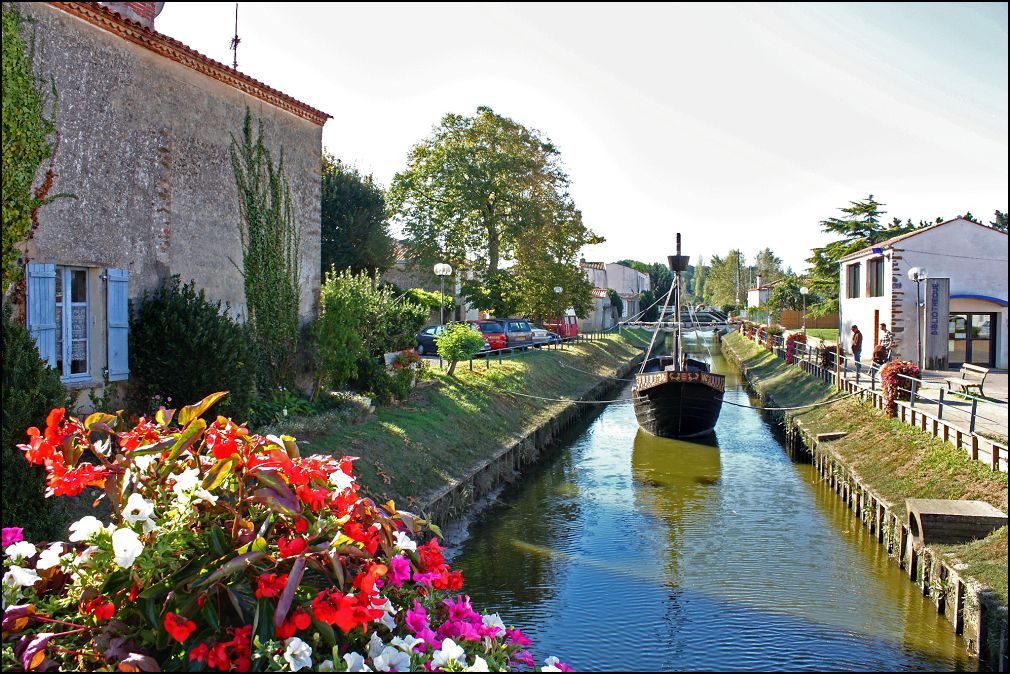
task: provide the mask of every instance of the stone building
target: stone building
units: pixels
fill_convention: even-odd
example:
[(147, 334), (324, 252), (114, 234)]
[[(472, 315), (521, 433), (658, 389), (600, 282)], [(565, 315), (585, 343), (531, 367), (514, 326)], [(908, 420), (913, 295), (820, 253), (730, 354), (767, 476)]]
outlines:
[(101, 3), (21, 3), (20, 11), (34, 19), (36, 71), (43, 81), (52, 81), (59, 97), (54, 191), (74, 194), (40, 209), (38, 228), (27, 246), (26, 321), (46, 361), (60, 370), (66, 383), (76, 389), (100, 386), (104, 376), (118, 382), (129, 376), (127, 304), (175, 273), (203, 288), (211, 300), (228, 302), (235, 317), (245, 316), (238, 196), (230, 156), (231, 139), (240, 133), (246, 110), (263, 125), (264, 137), (276, 160), (282, 148), (296, 222), (301, 226), (301, 316), (305, 321), (315, 313), (320, 282), (320, 197), (322, 128), (329, 115), (216, 61), (155, 30), (154, 24), (163, 2)]
[[(966, 363), (999, 368), (1007, 368), (1008, 339), (1007, 280), (1008, 242), (1007, 234), (962, 218), (957, 218), (892, 238), (840, 259), (840, 335), (846, 348), (851, 349), (851, 325), (858, 325), (864, 335), (863, 358), (868, 359), (880, 338), (879, 323), (886, 323), (895, 336), (894, 357), (917, 362), (921, 343), (924, 364), (930, 369), (941, 369)], [(917, 283), (909, 278), (908, 271), (916, 267), (925, 271), (925, 278)]]

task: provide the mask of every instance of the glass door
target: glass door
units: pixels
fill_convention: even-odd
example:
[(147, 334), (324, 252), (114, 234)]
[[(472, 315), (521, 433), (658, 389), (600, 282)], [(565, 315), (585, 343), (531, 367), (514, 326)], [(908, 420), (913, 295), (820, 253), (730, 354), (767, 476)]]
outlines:
[(967, 363), (993, 368), (995, 361), (995, 336), (992, 331), (996, 321), (996, 314), (988, 313), (960, 313), (950, 314), (948, 328), (948, 363), (952, 368)]
[(993, 367), (992, 349), (993, 343), (991, 337), (991, 331), (995, 321), (995, 314), (970, 314), (970, 340), (968, 354), (969, 362), (973, 364), (988, 367)]
[(948, 364), (952, 367), (961, 365), (966, 362), (968, 343), (967, 334), (968, 314), (955, 314), (951, 313), (949, 317), (948, 338)]

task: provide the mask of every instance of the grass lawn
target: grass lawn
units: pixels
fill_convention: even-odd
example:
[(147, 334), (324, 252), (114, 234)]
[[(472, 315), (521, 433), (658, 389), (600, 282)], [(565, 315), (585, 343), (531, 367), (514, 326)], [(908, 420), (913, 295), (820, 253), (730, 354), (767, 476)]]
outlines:
[[(970, 460), (966, 453), (939, 439), (894, 419), (887, 419), (882, 412), (853, 397), (830, 405), (791, 413), (812, 433), (844, 431), (849, 434), (832, 444), (832, 449), (864, 482), (892, 504), (896, 514), (903, 518), (905, 498), (969, 499), (986, 501), (1006, 513), (1008, 505), (1008, 478), (1006, 473), (994, 472), (980, 462)], [(735, 332), (723, 339), (723, 347), (736, 353), (756, 378), (755, 385), (782, 406), (800, 405), (828, 398), (835, 393), (832, 387), (779, 359)], [(943, 550), (969, 564), (968, 573), (995, 590), (1005, 604), (1008, 594), (1006, 528), (981, 541), (957, 546), (944, 546)]]
[(532, 350), (517, 358), (492, 363), (486, 370), (484, 362), (475, 360), (473, 372), (465, 362), (458, 365), (454, 377), (448, 377), (436, 367), (430, 370), (433, 379), (421, 383), (405, 403), (380, 407), (362, 423), (349, 424), (337, 422), (315, 433), (298, 437), (304, 452), (357, 456), (356, 472), (368, 495), (381, 502), (391, 499), (411, 509), (429, 494), (465, 476), (469, 469), (494, 454), (499, 448), (524, 435), (530, 429), (555, 415), (565, 404), (509, 395), (516, 392), (548, 398), (576, 397), (640, 353), (640, 335), (627, 333), (569, 346), (562, 350)]
[(838, 338), (838, 329), (811, 328), (807, 330), (808, 336), (828, 341), (836, 342)]

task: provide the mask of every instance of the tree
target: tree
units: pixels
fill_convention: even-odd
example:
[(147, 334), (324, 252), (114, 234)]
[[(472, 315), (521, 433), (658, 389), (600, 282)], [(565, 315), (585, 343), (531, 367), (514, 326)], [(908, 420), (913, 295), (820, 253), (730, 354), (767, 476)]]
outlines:
[(718, 256), (712, 256), (709, 269), (705, 279), (705, 287), (704, 291), (706, 303), (722, 306), (729, 305), (738, 306), (745, 301), (747, 290), (745, 280), (742, 276), (746, 267), (745, 258), (740, 250), (734, 249), (729, 252), (725, 258)]
[[(570, 251), (603, 240), (586, 228), (568, 193), (569, 179), (563, 170), (558, 149), (541, 133), (495, 113), (489, 107), (479, 107), (474, 117), (448, 113), (428, 137), (411, 150), (407, 168), (395, 176), (388, 195), (388, 211), (403, 223), (408, 245), (423, 264), (445, 262), (474, 270), (475, 278), (464, 281), (461, 294), (475, 307), (505, 316), (520, 303), (528, 285), (521, 275), (539, 259), (577, 266)], [(502, 261), (519, 261), (520, 275), (503, 272)]]
[(763, 284), (768, 284), (778, 280), (783, 277), (782, 264), (782, 260), (776, 256), (771, 249), (766, 247), (757, 253), (755, 260), (753, 272), (754, 277), (760, 276)]
[(485, 341), (483, 335), (469, 324), (461, 323), (456, 323), (447, 326), (441, 336), (436, 339), (438, 354), (443, 358), (449, 361), (447, 376), (453, 376), (456, 365), (461, 360), (466, 360), (473, 357), (484, 347)]
[(370, 274), (381, 273), (389, 269), (394, 263), (394, 242), (389, 232), (384, 191), (370, 176), (362, 176), (356, 168), (346, 165), (328, 153), (324, 153), (322, 161), (321, 212), (321, 270), (323, 275), (332, 268), (341, 271), (349, 268), (353, 272), (366, 271)]
[(820, 222), (823, 231), (838, 235), (839, 239), (812, 251), (812, 256), (807, 260), (812, 266), (808, 284), (812, 291), (821, 297), (821, 301), (810, 307), (810, 314), (817, 317), (838, 310), (839, 280), (840, 273), (838, 263), (842, 257), (889, 238), (909, 232), (917, 228), (909, 222), (903, 225), (896, 217), (889, 226), (881, 223), (880, 216), (885, 212), (880, 209), (884, 204), (877, 202), (871, 193), (866, 199), (856, 202), (850, 202), (850, 206), (840, 209), (846, 217), (841, 218), (833, 217)]
[(822, 300), (817, 294), (808, 294), (805, 302), (800, 290), (804, 281), (795, 275), (791, 274), (782, 277), (779, 282), (772, 290), (767, 303), (769, 309), (773, 311), (780, 311), (786, 309), (801, 311), (805, 307), (811, 307)]
[(995, 213), (995, 221), (990, 221), (989, 225), (996, 230), (1006, 233), (1008, 231), (1007, 218), (1007, 213), (996, 210)]

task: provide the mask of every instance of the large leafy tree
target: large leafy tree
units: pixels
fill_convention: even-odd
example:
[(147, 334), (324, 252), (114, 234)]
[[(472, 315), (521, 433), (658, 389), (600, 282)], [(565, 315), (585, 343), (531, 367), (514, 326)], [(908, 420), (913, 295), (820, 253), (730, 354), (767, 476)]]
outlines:
[(892, 237), (909, 232), (918, 227), (909, 221), (903, 224), (897, 217), (889, 224), (882, 223), (881, 218), (884, 212), (881, 207), (885, 205), (877, 201), (871, 193), (867, 198), (840, 209), (844, 217), (833, 217), (820, 222), (823, 231), (840, 237), (823, 247), (813, 249), (811, 257), (807, 261), (812, 265), (808, 286), (823, 299), (811, 308), (810, 314), (814, 316), (827, 314), (838, 310), (839, 282), (839, 261), (842, 257)]
[(773, 288), (768, 301), (768, 307), (774, 311), (780, 311), (784, 309), (801, 310), (805, 307), (813, 306), (823, 300), (816, 294), (809, 294), (805, 302), (800, 289), (804, 284), (802, 279), (794, 274), (787, 274), (782, 277), (777, 285)]
[(321, 268), (323, 275), (332, 268), (338, 271), (349, 269), (354, 273), (365, 271), (371, 274), (387, 271), (394, 262), (394, 243), (389, 231), (383, 188), (374, 181), (371, 175), (363, 176), (356, 168), (347, 165), (328, 153), (324, 153), (322, 163), (321, 209)]
[(763, 284), (771, 283), (782, 278), (784, 274), (782, 267), (782, 260), (774, 254), (772, 250), (766, 247), (757, 253), (753, 267), (753, 276), (756, 281), (756, 276), (761, 276)]
[(742, 251), (735, 249), (729, 252), (725, 258), (712, 255), (704, 283), (704, 294), (706, 302), (718, 306), (724, 306), (728, 305), (737, 306), (741, 305), (746, 299), (746, 261)]
[[(563, 169), (558, 149), (541, 133), (481, 106), (474, 117), (448, 113), (430, 135), (411, 150), (407, 168), (395, 176), (388, 195), (388, 211), (402, 223), (408, 244), (422, 263), (446, 262), (472, 270), (474, 277), (463, 282), (462, 293), (472, 305), (504, 316), (529, 301), (537, 265), (551, 262), (576, 268), (575, 255), (583, 245), (603, 241), (586, 228), (568, 192), (569, 178)], [(503, 270), (503, 262), (516, 262), (515, 272)]]

